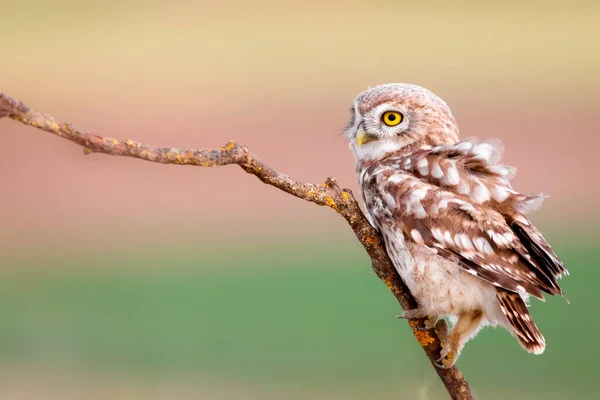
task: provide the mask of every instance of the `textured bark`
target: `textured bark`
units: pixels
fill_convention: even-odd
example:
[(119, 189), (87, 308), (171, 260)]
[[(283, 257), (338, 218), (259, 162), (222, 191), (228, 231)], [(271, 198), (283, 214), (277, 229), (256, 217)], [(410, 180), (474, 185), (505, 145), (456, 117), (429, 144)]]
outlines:
[[(263, 182), (304, 200), (334, 209), (346, 220), (371, 259), (373, 269), (379, 278), (383, 281), (405, 310), (416, 308), (417, 303), (397, 273), (386, 253), (382, 240), (377, 231), (370, 225), (350, 190), (340, 188), (334, 179), (329, 178), (321, 185), (295, 181), (288, 176), (275, 170), (257, 158), (246, 146), (231, 142), (222, 147), (213, 149), (197, 148), (158, 148), (129, 140), (125, 141), (104, 137), (78, 130), (69, 124), (58, 121), (52, 117), (34, 110), (0, 92), (0, 118), (6, 117), (54, 134), (82, 146), (85, 154), (102, 153), (117, 156), (127, 156), (157, 163), (216, 167), (233, 164), (237, 164), (246, 172), (254, 175)], [(435, 364), (441, 348), (439, 339), (434, 329), (423, 331), (416, 328), (423, 325), (423, 320), (410, 320), (409, 324), (415, 337), (426, 353), (452, 399), (468, 400), (474, 399), (468, 383), (460, 371), (455, 367), (444, 369), (437, 368)]]

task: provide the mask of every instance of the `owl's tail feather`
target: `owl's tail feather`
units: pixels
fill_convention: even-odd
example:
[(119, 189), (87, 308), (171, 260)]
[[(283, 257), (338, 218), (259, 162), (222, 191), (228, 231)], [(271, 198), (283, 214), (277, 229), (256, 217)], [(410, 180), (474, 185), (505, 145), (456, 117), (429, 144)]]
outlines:
[(526, 304), (519, 294), (502, 289), (497, 289), (497, 296), (502, 311), (507, 318), (512, 327), (517, 338), (522, 347), (530, 353), (539, 354), (543, 353), (545, 349), (545, 339), (533, 321), (528, 311)]

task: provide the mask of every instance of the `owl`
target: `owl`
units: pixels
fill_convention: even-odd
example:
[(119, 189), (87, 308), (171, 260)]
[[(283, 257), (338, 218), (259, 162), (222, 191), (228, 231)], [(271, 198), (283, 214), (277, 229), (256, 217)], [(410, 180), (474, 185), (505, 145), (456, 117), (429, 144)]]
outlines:
[(433, 93), (419, 86), (407, 84), (386, 84), (367, 89), (356, 97), (351, 108), (351, 120), (344, 132), (356, 161), (356, 169), (368, 220), (381, 234), (389, 258), (418, 303), (418, 308), (404, 311), (400, 318), (425, 318), (425, 328), (430, 329), (445, 317), (452, 323), (450, 332), (439, 330), (442, 348), (438, 366), (443, 369), (454, 365), (467, 341), (474, 337), (481, 328), (489, 325), (503, 327), (513, 335), (524, 349), (531, 353), (540, 354), (545, 350), (545, 339), (530, 316), (527, 305), (531, 295), (543, 300), (543, 294), (563, 295), (557, 280), (568, 273), (563, 264), (527, 215), (541, 205), (544, 195), (529, 196), (515, 191), (509, 182), (515, 172), (514, 168), (501, 164), (502, 146), (498, 141), (460, 140), (458, 126), (447, 104)]

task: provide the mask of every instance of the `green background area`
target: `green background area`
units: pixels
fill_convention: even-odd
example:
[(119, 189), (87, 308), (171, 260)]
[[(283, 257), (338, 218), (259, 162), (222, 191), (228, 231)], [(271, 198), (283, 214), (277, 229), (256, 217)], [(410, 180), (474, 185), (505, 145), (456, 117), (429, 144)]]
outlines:
[[(393, 297), (370, 269), (369, 261), (357, 243), (333, 244), (331, 248), (298, 243), (279, 250), (263, 245), (241, 247), (238, 252), (200, 249), (176, 249), (163, 258), (157, 250), (143, 256), (124, 253), (94, 260), (96, 267), (106, 263), (108, 270), (80, 268), (86, 259), (60, 260), (56, 258), (46, 271), (6, 273), (0, 283), (0, 364), (46, 365), (66, 371), (118, 371), (122, 377), (160, 379), (166, 375), (197, 375), (207, 379), (230, 380), (293, 397), (293, 386), (313, 389), (315, 397), (364, 398), (375, 393), (382, 398), (445, 398), (440, 383), (404, 321), (393, 318), (401, 311)], [(575, 276), (561, 281), (571, 304), (559, 298), (549, 298), (545, 304), (533, 299), (532, 314), (548, 340), (547, 352), (541, 356), (528, 355), (506, 332), (487, 328), (467, 346), (458, 365), (482, 398), (563, 398), (577, 394), (576, 398), (592, 398), (600, 394), (595, 378), (595, 368), (600, 352), (593, 341), (600, 322), (588, 313), (600, 274), (595, 268), (595, 247), (564, 240), (555, 246)], [(139, 264), (148, 266), (149, 272), (138, 273)]]

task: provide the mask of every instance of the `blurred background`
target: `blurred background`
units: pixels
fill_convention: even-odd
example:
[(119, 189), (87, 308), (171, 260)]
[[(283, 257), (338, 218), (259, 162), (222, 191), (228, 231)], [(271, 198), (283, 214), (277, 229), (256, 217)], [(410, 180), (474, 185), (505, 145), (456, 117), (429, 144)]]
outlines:
[[(506, 332), (486, 328), (465, 350), (458, 364), (480, 399), (586, 399), (600, 396), (595, 372), (600, 352), (595, 341), (599, 327), (594, 296), (600, 271), (595, 253), (600, 237), (598, 207), (600, 171), (598, 167), (600, 86), (600, 7), (596, 2), (508, 1), (494, 5), (477, 2), (333, 1), (274, 2), (214, 1), (0, 1), (0, 89), (36, 109), (100, 135), (172, 147), (218, 147), (232, 139), (249, 145), (265, 162), (299, 180), (320, 183), (329, 175), (357, 192), (352, 155), (339, 135), (347, 121), (353, 96), (370, 86), (388, 82), (409, 82), (428, 87), (451, 105), (464, 137), (500, 138), (505, 144), (505, 163), (519, 167), (514, 186), (525, 193), (547, 193), (550, 197), (533, 218), (573, 274), (562, 283), (571, 305), (558, 298), (532, 302), (532, 312), (549, 345), (542, 356), (527, 355)], [(291, 399), (320, 398), (443, 399), (448, 396), (405, 322), (393, 318), (401, 311), (395, 300), (371, 270), (369, 259), (342, 218), (330, 210), (311, 205), (264, 185), (235, 166), (213, 169), (161, 165), (101, 155), (84, 156), (80, 147), (52, 135), (3, 118), (0, 122), (0, 343), (0, 397), (8, 399)]]

